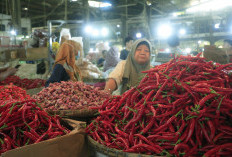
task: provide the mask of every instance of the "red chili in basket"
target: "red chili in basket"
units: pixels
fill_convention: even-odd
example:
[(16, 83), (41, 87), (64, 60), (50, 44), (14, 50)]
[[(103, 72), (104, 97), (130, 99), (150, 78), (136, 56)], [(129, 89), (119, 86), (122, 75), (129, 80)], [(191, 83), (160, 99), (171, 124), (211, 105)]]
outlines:
[[(87, 127), (86, 132), (96, 141), (109, 147), (129, 152), (152, 155), (169, 156), (191, 156), (195, 157), (202, 156), (225, 155), (232, 154), (231, 144), (232, 136), (232, 130), (231, 123), (232, 115), (230, 111), (232, 108), (232, 79), (231, 75), (232, 69), (232, 64), (222, 65), (211, 62), (207, 62), (205, 58), (201, 58), (199, 53), (196, 57), (186, 56), (178, 56), (166, 63), (143, 72), (147, 74), (137, 87), (133, 87), (121, 96), (118, 96), (116, 101), (112, 98), (105, 101), (99, 110), (100, 115), (97, 118), (98, 121), (104, 121), (104, 123), (94, 123), (94, 121)], [(108, 135), (108, 139), (107, 143), (101, 142), (106, 139), (105, 136), (97, 136), (94, 132), (95, 131), (101, 135), (101, 131)]]

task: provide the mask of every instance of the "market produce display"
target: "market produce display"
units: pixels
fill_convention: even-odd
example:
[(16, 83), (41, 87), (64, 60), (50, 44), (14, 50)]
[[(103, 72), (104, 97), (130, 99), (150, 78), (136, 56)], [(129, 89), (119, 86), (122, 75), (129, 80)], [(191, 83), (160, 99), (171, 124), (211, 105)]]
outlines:
[(147, 74), (143, 79), (138, 86), (129, 90), (121, 96), (116, 96), (104, 102), (99, 109), (100, 115), (86, 128), (86, 132), (95, 140), (108, 147), (130, 152), (145, 154), (152, 154), (169, 156), (202, 156), (207, 157), (220, 156), (227, 157), (232, 155), (232, 128), (231, 121), (232, 115), (231, 111), (232, 107), (232, 79), (231, 74), (232, 68), (232, 64), (222, 65), (211, 62), (206, 62), (206, 59), (198, 57), (180, 56), (171, 60), (167, 63), (163, 64), (145, 72)]
[(13, 101), (21, 101), (25, 100), (30, 99), (30, 96), (26, 94), (26, 91), (12, 84), (4, 86), (0, 86), (0, 102), (2, 101), (6, 103), (6, 102)]
[(43, 108), (50, 110), (73, 110), (87, 108), (91, 106), (97, 106), (101, 105), (103, 101), (110, 97), (109, 96), (109, 95), (104, 92), (99, 90), (98, 88), (94, 88), (93, 86), (87, 85), (81, 82), (72, 82), (70, 81), (66, 82), (62, 81), (61, 83), (53, 83), (48, 86), (50, 87), (45, 88), (40, 92), (32, 97), (37, 100), (40, 103)]
[(37, 105), (36, 101), (31, 99), (32, 100), (27, 100), (18, 102), (14, 101), (6, 104), (4, 101), (0, 102), (0, 114), (1, 112), (0, 121), (0, 154), (12, 149), (30, 144), (37, 143), (45, 140), (50, 139), (64, 135), (70, 132), (69, 130), (60, 125), (60, 117), (56, 116), (53, 117), (48, 115), (48, 113), (43, 110)]
[(11, 83), (17, 86), (25, 89), (29, 89), (38, 88), (44, 86), (45, 86), (45, 84), (46, 80), (36, 79), (25, 79), (27, 78), (21, 79), (20, 77), (16, 76), (10, 76), (8, 77), (4, 80), (0, 82), (0, 85), (9, 85)]

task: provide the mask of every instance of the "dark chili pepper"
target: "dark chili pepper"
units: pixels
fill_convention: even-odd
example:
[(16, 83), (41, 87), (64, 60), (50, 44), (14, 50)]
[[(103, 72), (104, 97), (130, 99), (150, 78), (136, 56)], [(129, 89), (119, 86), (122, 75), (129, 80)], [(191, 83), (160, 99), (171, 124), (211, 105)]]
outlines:
[(195, 121), (195, 119), (191, 119), (189, 131), (187, 137), (185, 139), (185, 143), (187, 143), (191, 137), (194, 131)]
[(115, 127), (115, 131), (119, 134), (125, 137), (126, 137), (130, 136), (126, 133), (118, 129), (117, 124)]
[(210, 120), (208, 120), (207, 123), (210, 129), (210, 134), (211, 132), (210, 137), (210, 141), (212, 141), (215, 136), (215, 127), (212, 121)]
[(210, 150), (206, 152), (203, 156), (204, 157), (211, 157), (215, 152), (219, 152), (217, 151), (225, 148), (229, 148), (227, 147), (231, 148), (232, 147), (232, 143), (227, 143), (225, 144), (224, 144), (217, 146)]

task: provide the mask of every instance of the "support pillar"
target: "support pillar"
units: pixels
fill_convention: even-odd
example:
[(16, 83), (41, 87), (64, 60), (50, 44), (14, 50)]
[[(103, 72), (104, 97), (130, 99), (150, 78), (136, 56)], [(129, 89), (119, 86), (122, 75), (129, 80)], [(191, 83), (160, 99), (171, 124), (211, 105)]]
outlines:
[(21, 30), (21, 4), (20, 0), (11, 0), (11, 4), (12, 16), (12, 20), (13, 26), (16, 31), (18, 35), (22, 33)]
[[(83, 28), (84, 27), (89, 23), (89, 15), (90, 17), (89, 12), (89, 8), (88, 1), (84, 0), (82, 0), (83, 6), (83, 15), (86, 16), (82, 18), (86, 20), (85, 21), (83, 24)], [(84, 55), (86, 56), (89, 51), (90, 47), (90, 40), (88, 36), (87, 35), (83, 35), (86, 37), (83, 39), (83, 47)]]
[(128, 4), (127, 0), (125, 0), (124, 3), (125, 7), (126, 6), (124, 10), (124, 15), (122, 15), (121, 22), (122, 20), (121, 34), (122, 40), (122, 44), (124, 40), (129, 34), (128, 33), (128, 21), (127, 23), (128, 17), (128, 13), (127, 2)]
[(64, 20), (67, 21), (67, 0), (65, 0), (65, 13)]

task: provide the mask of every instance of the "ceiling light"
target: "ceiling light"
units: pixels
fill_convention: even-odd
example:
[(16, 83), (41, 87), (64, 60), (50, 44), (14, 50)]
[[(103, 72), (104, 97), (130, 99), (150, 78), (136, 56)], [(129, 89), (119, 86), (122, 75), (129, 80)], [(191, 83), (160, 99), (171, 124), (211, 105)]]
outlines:
[(102, 28), (101, 32), (104, 37), (107, 36), (109, 32), (107, 28)]
[(203, 42), (199, 40), (198, 43), (199, 44), (201, 44)]
[(72, 2), (76, 2), (78, 0), (71, 0)]
[(140, 33), (136, 33), (136, 38), (141, 38), (142, 36), (142, 34)]
[(9, 32), (13, 35), (16, 35), (16, 31), (15, 30), (11, 30), (11, 32)]
[(118, 23), (117, 28), (120, 28), (120, 25)]
[(92, 1), (88, 1), (88, 3), (90, 7), (101, 8), (108, 7), (112, 6), (112, 4), (105, 2)]
[(152, 4), (150, 0), (147, 0), (146, 3), (148, 6), (151, 6)]
[(165, 39), (169, 37), (169, 35), (170, 37), (172, 33), (172, 29), (170, 25), (164, 24), (166, 25), (163, 25), (159, 26), (158, 31), (158, 36)]
[(92, 27), (90, 26), (86, 26), (85, 29), (86, 34), (87, 33), (91, 33), (92, 31)]
[(186, 30), (184, 29), (180, 29), (179, 34), (181, 35), (185, 35), (186, 34)]
[(29, 9), (26, 7), (24, 8), (22, 9), (26, 11)]
[(215, 24), (215, 28), (218, 29), (220, 28), (220, 23), (216, 23), (218, 24)]

